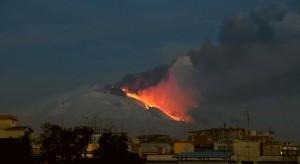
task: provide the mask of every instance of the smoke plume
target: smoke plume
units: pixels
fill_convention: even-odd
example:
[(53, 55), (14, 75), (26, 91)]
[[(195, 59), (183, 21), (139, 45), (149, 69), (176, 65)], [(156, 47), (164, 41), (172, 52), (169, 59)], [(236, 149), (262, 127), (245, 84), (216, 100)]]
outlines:
[[(267, 111), (271, 108), (279, 111), (283, 104), (279, 102), (286, 102), (291, 98), (299, 97), (300, 89), (298, 85), (300, 81), (299, 77), (300, 71), (299, 63), (300, 61), (300, 14), (296, 10), (292, 11), (288, 9), (279, 7), (274, 8), (260, 9), (251, 13), (238, 13), (225, 19), (220, 33), (219, 42), (215, 43), (205, 42), (200, 48), (189, 51), (186, 55), (178, 58), (169, 65), (160, 67), (141, 73), (134, 75), (128, 75), (114, 84), (112, 88), (119, 88), (126, 87), (131, 93), (143, 95), (150, 92), (158, 93), (152, 95), (151, 99), (155, 99), (165, 94), (173, 96), (163, 99), (167, 103), (171, 103), (173, 112), (182, 115), (187, 118), (194, 117), (198, 122), (202, 111), (209, 109), (217, 111), (221, 115), (228, 115), (227, 112), (234, 112), (237, 110), (250, 110), (250, 112), (255, 113), (259, 103), (263, 100), (267, 102), (279, 99), (275, 104), (270, 103), (260, 112), (261, 117), (266, 117)], [(174, 86), (179, 86), (178, 94)], [(170, 81), (174, 81), (175, 85), (170, 84)], [(233, 114), (229, 119), (235, 119)], [(181, 95), (179, 99), (174, 95)], [(281, 112), (277, 112), (279, 117)]]

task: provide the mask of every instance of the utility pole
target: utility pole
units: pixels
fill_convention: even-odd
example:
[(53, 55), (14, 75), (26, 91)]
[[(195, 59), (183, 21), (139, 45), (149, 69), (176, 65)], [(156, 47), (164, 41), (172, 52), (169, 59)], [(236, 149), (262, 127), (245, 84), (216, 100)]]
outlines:
[(249, 145), (250, 147), (249, 143), (250, 135), (250, 116), (249, 111), (246, 111), (247, 123), (247, 149), (248, 153), (247, 151), (248, 155), (247, 153), (248, 161), (249, 163), (250, 160), (250, 150)]
[(61, 122), (62, 120), (61, 124), (63, 124), (60, 126), (64, 127), (64, 119), (65, 105), (65, 98), (62, 99), (62, 105), (61, 103), (62, 107), (62, 119)]

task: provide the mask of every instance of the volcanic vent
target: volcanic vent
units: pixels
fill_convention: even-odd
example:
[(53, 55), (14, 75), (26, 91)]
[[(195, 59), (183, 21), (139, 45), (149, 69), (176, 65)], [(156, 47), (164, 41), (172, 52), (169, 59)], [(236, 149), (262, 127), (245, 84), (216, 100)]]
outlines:
[(187, 113), (192, 109), (198, 106), (197, 96), (197, 92), (191, 83), (188, 74), (193, 73), (192, 65), (188, 56), (186, 56), (177, 59), (174, 63), (168, 66), (161, 66), (149, 71), (144, 72), (133, 75), (127, 75), (122, 79), (114, 84), (105, 86), (105, 89), (111, 93), (124, 96), (133, 99), (143, 106), (145, 110), (156, 109), (160, 111), (170, 119), (176, 121), (181, 121), (189, 123), (193, 121), (192, 117)]

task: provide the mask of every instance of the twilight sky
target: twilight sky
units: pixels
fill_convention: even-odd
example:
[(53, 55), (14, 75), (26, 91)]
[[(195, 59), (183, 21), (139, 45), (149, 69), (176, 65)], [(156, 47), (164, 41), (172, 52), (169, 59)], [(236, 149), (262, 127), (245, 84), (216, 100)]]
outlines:
[[(220, 43), (219, 36), (223, 26), (224, 19), (238, 13), (247, 13), (255, 10), (272, 6), (279, 6), (283, 8), (294, 6), (296, 1), (288, 0), (283, 4), (280, 0), (190, 0), (186, 1), (178, 0), (132, 0), (128, 1), (118, 0), (16, 0), (0, 0), (0, 113), (22, 110), (26, 110), (26, 105), (74, 90), (83, 86), (92, 85), (102, 85), (120, 79), (124, 74), (140, 72), (171, 61), (177, 56), (186, 54), (189, 50), (200, 47), (204, 41), (209, 40), (214, 43)], [(271, 107), (265, 104), (276, 102), (267, 95), (266, 99), (259, 97), (258, 103), (250, 103), (249, 108), (255, 108), (254, 113), (263, 112), (264, 116), (268, 116)], [(291, 107), (290, 113), (297, 112), (293, 109), (298, 107), (297, 97), (283, 94), (285, 100), (290, 98), (292, 102), (287, 103), (286, 107)], [(218, 109), (212, 112), (234, 108), (233, 103), (224, 105), (222, 109), (217, 103), (206, 108), (204, 103), (203, 111), (208, 110), (215, 105)], [(207, 94), (209, 103), (221, 97), (211, 98), (208, 96), (216, 91)], [(291, 89), (281, 88), (282, 93), (291, 92)], [(282, 115), (279, 110), (274, 110), (274, 115)], [(242, 111), (247, 110), (242, 108), (238, 115), (243, 115)], [(289, 113), (284, 113), (284, 117), (289, 117)], [(292, 122), (299, 125), (295, 118)], [(280, 65), (279, 68), (271, 71), (280, 71)], [(284, 125), (290, 122), (282, 121)], [(232, 109), (233, 114), (238, 112)], [(279, 63), (266, 63), (270, 65)], [(240, 103), (239, 96), (237, 96), (238, 102)]]
[(50, 94), (54, 94), (83, 85), (97, 83), (103, 84), (117, 79), (126, 73), (138, 72), (172, 60), (177, 55), (185, 53), (185, 51), (198, 46), (204, 39), (216, 40), (219, 31), (219, 27), (225, 16), (240, 11), (246, 11), (269, 5), (273, 0), (266, 1), (256, 0), (243, 1), (231, 0), (211, 0), (203, 1), (193, 0), (185, 2), (175, 0), (169, 1), (156, 0), (152, 1), (145, 1), (135, 0), (126, 2), (119, 0), (110, 0), (104, 1), (90, 0), (86, 1), (80, 0), (30, 0), (26, 1), (16, 0), (1, 0), (0, 5), (0, 99), (1, 110), (13, 109), (15, 105), (30, 101)]

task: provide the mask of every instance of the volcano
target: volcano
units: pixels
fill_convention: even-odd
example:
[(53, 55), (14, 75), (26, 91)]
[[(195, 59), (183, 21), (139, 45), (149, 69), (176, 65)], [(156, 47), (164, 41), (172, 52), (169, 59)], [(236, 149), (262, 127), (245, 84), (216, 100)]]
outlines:
[[(80, 125), (85, 125), (93, 127), (112, 129), (114, 131), (123, 131), (127, 132), (131, 135), (146, 134), (167, 134), (181, 137), (186, 127), (186, 125), (181, 122), (175, 121), (171, 119), (157, 108), (150, 107), (149, 109), (143, 110), (144, 107), (131, 99), (113, 94), (103, 92), (102, 86), (96, 87), (88, 87), (59, 96), (47, 101), (43, 101), (38, 104), (36, 103), (31, 106), (28, 106), (26, 112), (18, 111), (17, 116), (21, 119), (23, 124), (30, 125), (35, 129), (39, 129), (39, 126), (46, 121), (53, 122), (66, 127)], [(47, 109), (45, 106), (47, 103)]]

